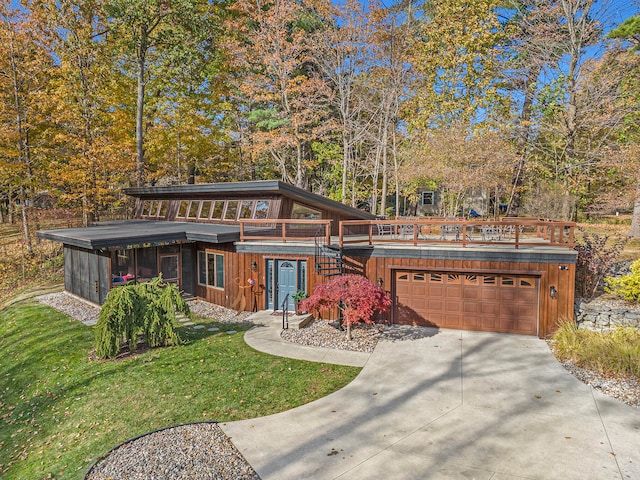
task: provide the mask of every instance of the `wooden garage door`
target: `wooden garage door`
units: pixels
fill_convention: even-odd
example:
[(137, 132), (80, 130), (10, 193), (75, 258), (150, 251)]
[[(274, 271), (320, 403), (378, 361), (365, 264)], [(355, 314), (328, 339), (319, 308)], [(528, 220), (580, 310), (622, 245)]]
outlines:
[(534, 335), (537, 334), (538, 302), (538, 283), (536, 277), (501, 274), (473, 274), (433, 272), (397, 271), (395, 277), (394, 323), (448, 328)]

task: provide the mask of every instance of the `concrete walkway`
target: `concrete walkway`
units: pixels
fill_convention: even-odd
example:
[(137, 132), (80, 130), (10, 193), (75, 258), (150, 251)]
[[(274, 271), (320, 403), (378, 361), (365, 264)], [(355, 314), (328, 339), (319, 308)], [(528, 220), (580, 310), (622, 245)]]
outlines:
[[(392, 338), (380, 342), (357, 378), (343, 389), (317, 401), (280, 414), (220, 425), (264, 480), (313, 479), (560, 479), (565, 480), (640, 479), (640, 411), (608, 398), (575, 379), (553, 358), (544, 340), (523, 336), (415, 328), (392, 330)], [(260, 327), (247, 332), (246, 339), (253, 347), (280, 354), (287, 354), (273, 337), (263, 340), (258, 338), (275, 327)], [(294, 348), (296, 359), (301, 350)]]

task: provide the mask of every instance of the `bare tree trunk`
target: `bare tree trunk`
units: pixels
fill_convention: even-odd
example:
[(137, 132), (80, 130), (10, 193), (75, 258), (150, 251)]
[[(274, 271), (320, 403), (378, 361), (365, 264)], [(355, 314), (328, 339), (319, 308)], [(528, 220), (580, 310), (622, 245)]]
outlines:
[(524, 91), (525, 95), (521, 112), (519, 129), (518, 133), (517, 148), (519, 159), (514, 168), (511, 193), (505, 214), (505, 216), (511, 216), (512, 212), (517, 212), (521, 203), (521, 189), (524, 183), (524, 171), (526, 164), (528, 143), (531, 135), (531, 109), (535, 95), (535, 90), (533, 86), (540, 73), (540, 67), (537, 66), (529, 69), (524, 86)]
[(634, 204), (631, 226), (628, 235), (631, 238), (640, 238), (640, 168), (638, 174), (638, 184), (636, 190), (636, 198)]
[(138, 52), (137, 73), (137, 88), (136, 111), (136, 150), (137, 154), (136, 167), (136, 183), (138, 187), (143, 186), (145, 161), (144, 156), (144, 132), (143, 128), (145, 88), (146, 84), (145, 79), (147, 44), (147, 31), (141, 28), (141, 38)]
[(22, 222), (24, 242), (25, 246), (27, 250), (27, 253), (30, 257), (33, 253), (33, 249), (30, 234), (29, 222), (27, 210), (27, 199), (25, 187), (23, 186), (20, 190), (20, 196), (22, 216)]

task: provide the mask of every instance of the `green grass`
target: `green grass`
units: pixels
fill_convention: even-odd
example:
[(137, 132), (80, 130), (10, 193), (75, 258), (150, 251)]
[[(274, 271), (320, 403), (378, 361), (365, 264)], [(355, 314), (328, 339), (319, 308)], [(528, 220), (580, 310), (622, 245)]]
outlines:
[[(220, 325), (208, 320), (203, 320), (221, 328), (221, 332), (178, 329), (186, 344), (176, 347), (152, 350), (124, 360), (99, 362), (90, 360), (88, 355), (93, 346), (93, 329), (32, 300), (12, 305), (0, 313), (0, 476), (4, 479), (81, 479), (91, 465), (98, 457), (125, 440), (166, 426), (197, 421), (229, 421), (266, 415), (289, 409), (329, 394), (350, 382), (361, 369), (280, 358), (254, 351), (245, 344), (241, 326)], [(238, 329), (237, 335), (227, 335), (223, 330)]]
[(605, 374), (612, 374), (625, 376), (632, 375), (640, 378), (640, 332), (630, 328), (619, 328), (612, 332), (598, 332), (586, 330), (578, 330), (574, 322), (563, 322), (553, 337), (553, 346), (555, 354), (561, 359), (567, 359), (581, 367), (598, 371)]

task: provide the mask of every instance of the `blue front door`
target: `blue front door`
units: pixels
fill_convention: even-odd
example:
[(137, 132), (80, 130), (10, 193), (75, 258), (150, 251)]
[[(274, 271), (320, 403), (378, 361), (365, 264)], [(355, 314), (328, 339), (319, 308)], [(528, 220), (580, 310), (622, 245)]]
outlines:
[(294, 262), (283, 260), (278, 260), (276, 267), (276, 304), (275, 309), (278, 310), (282, 309), (282, 305), (288, 293), (289, 294), (288, 303), (288, 309), (293, 311), (294, 307), (293, 295), (297, 292), (296, 283), (296, 262)]

